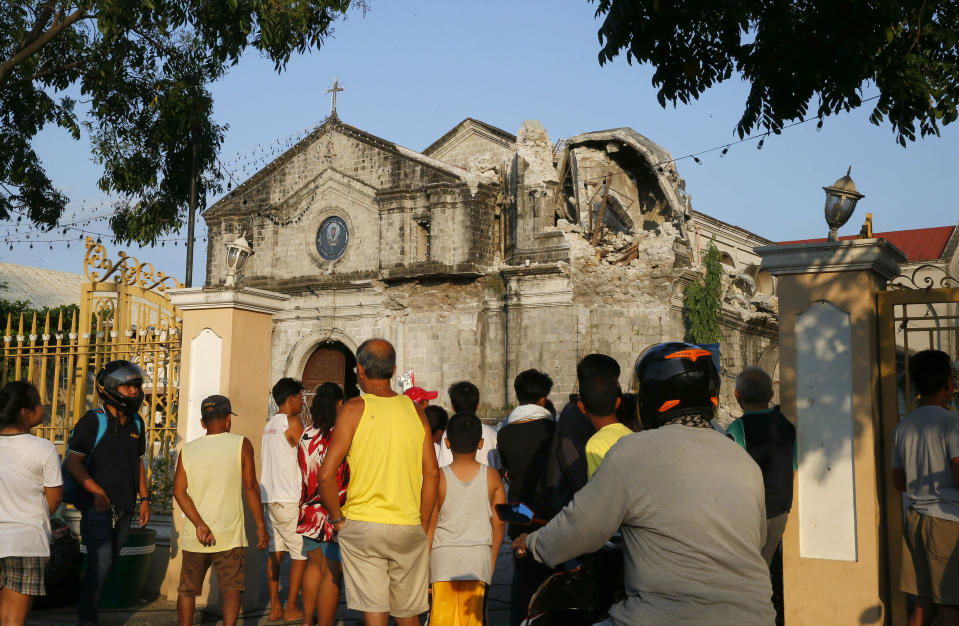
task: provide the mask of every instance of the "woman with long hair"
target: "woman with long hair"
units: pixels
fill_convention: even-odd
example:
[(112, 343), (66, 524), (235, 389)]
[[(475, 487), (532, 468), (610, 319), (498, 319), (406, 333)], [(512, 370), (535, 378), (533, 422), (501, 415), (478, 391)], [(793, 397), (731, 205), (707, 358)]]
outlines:
[[(312, 424), (305, 429), (298, 443), (297, 459), (302, 481), (299, 518), (297, 532), (303, 536), (303, 549), (308, 561), (302, 584), (302, 598), (304, 610), (303, 625), (312, 626), (315, 611), (319, 626), (333, 625), (339, 599), (342, 571), (340, 553), (335, 530), (329, 520), (328, 513), (321, 503), (318, 474), (329, 447), (339, 407), (343, 404), (344, 396), (343, 390), (336, 383), (328, 382), (317, 386), (310, 408)], [(340, 504), (344, 504), (349, 480), (349, 468), (345, 461), (337, 470)]]
[(62, 478), (57, 450), (51, 442), (30, 434), (30, 429), (43, 422), (44, 410), (37, 389), (29, 382), (16, 381), (6, 384), (0, 391), (0, 622), (3, 626), (24, 624), (34, 596), (45, 596), (44, 571), (49, 556), (50, 516), (59, 505), (62, 495)]

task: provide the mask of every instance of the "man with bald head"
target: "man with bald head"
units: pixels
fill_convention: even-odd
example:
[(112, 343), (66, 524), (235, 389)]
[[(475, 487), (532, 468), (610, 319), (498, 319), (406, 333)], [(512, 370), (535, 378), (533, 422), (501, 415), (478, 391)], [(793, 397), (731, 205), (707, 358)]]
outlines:
[[(391, 614), (400, 626), (420, 625), (417, 616), (428, 609), (429, 547), (426, 533), (437, 495), (439, 474), (429, 425), (423, 409), (407, 397), (392, 390), (391, 381), (396, 369), (394, 347), (385, 339), (368, 339), (357, 350), (357, 380), (364, 394), (345, 403), (339, 411), (328, 452), (319, 473), (321, 499), (337, 532), (343, 567), (348, 608), (364, 612), (366, 625), (385, 626)], [(351, 477), (344, 507), (340, 508), (336, 472), (344, 459), (349, 463)]]
[(781, 540), (793, 499), (793, 477), (795, 469), (796, 431), (792, 423), (783, 415), (778, 406), (769, 407), (773, 394), (772, 378), (762, 369), (751, 365), (740, 372), (735, 381), (735, 396), (743, 412), (743, 416), (733, 421), (727, 431), (750, 455), (760, 468), (764, 482), (766, 517), (766, 541), (762, 548), (762, 554), (770, 568), (773, 590), (773, 602), (777, 612), (777, 623), (781, 623), (783, 613)]
[(735, 380), (735, 396), (744, 415), (732, 422), (727, 431), (753, 458), (761, 469), (764, 481), (767, 524), (767, 541), (763, 548), (763, 555), (769, 565), (772, 561), (783, 534), (793, 498), (793, 480), (796, 433), (795, 428), (781, 412), (778, 405), (770, 408), (773, 390), (771, 377), (761, 368), (752, 366), (744, 368)]

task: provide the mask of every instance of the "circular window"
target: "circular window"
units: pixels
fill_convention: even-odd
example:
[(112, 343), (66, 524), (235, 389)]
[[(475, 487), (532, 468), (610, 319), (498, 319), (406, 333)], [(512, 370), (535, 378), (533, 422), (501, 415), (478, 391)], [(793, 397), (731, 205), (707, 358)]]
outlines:
[(321, 224), (317, 233), (316, 240), (316, 246), (319, 253), (324, 259), (332, 261), (337, 259), (342, 256), (345, 251), (349, 241), (349, 229), (344, 219), (337, 216), (332, 216), (325, 219)]

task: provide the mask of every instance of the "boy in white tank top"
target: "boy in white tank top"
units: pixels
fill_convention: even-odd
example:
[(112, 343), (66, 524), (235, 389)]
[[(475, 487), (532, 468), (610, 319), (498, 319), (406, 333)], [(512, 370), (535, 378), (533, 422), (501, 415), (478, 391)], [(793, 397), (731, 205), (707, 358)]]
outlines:
[(493, 512), (493, 505), (506, 502), (505, 490), (497, 470), (476, 461), (475, 455), (483, 440), (480, 419), (469, 413), (456, 413), (449, 419), (444, 444), (452, 453), (453, 461), (441, 469), (437, 506), (431, 519), (429, 534), (431, 544), (430, 571), (433, 599), (430, 622), (437, 625), (458, 623), (462, 626), (484, 625), (486, 591), (491, 579), (506, 525)]
[[(262, 468), (261, 494), (269, 537), (269, 553), (267, 561), (267, 579), (270, 597), (270, 620), (296, 621), (302, 619), (302, 612), (297, 607), (297, 599), (307, 561), (302, 549), (302, 536), (296, 533), (299, 511), (301, 480), (296, 458), (296, 451), (303, 427), (300, 417), (303, 405), (303, 384), (294, 378), (281, 378), (274, 386), (271, 392), (279, 410), (267, 423), (264, 429), (261, 448)], [(287, 552), (291, 558), (288, 595), (285, 611), (280, 599), (279, 590), (280, 563)]]

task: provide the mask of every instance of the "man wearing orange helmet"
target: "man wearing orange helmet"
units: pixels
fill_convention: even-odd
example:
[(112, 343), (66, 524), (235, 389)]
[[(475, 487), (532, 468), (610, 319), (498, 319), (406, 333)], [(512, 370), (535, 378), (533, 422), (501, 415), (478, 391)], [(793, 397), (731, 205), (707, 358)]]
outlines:
[(592, 477), (567, 506), (542, 529), (515, 539), (513, 549), (525, 549), (537, 560), (551, 566), (599, 549), (618, 529), (622, 533), (625, 556), (625, 599), (610, 608), (608, 624), (772, 624), (775, 620), (768, 570), (760, 551), (765, 539), (764, 489), (760, 470), (745, 451), (709, 425), (719, 393), (719, 376), (709, 351), (679, 342), (653, 345), (638, 358), (635, 367), (639, 409), (644, 431), (624, 436), (611, 448)]

